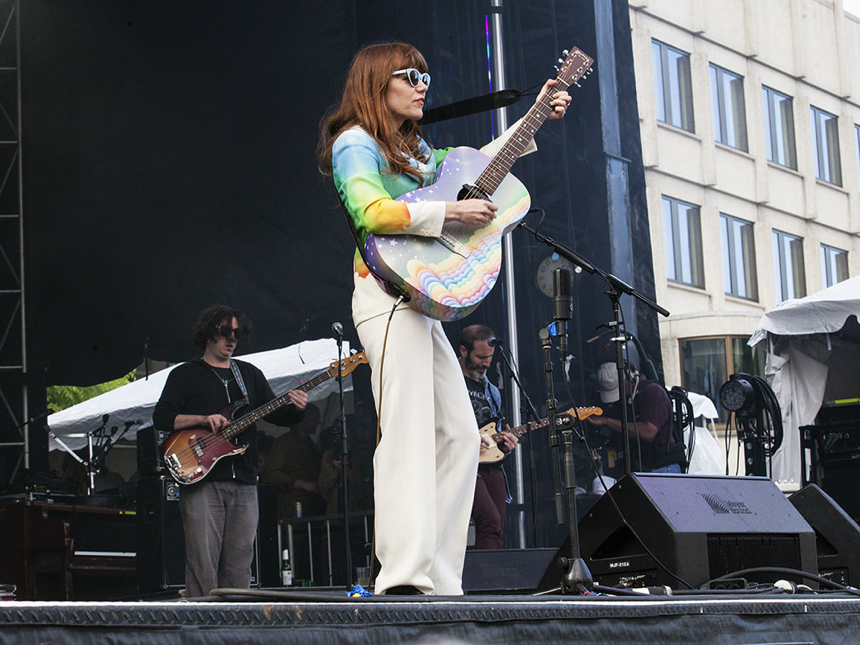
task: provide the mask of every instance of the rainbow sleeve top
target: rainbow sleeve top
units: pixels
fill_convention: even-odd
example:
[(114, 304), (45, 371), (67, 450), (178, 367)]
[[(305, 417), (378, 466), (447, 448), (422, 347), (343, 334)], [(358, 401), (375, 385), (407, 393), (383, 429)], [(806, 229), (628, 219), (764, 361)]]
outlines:
[[(437, 236), (441, 234), (445, 213), (445, 204), (441, 201), (410, 204), (395, 201), (396, 197), (422, 186), (412, 175), (393, 175), (375, 140), (360, 127), (356, 126), (338, 135), (333, 146), (332, 157), (333, 177), (336, 189), (352, 221), (361, 243), (364, 244), (368, 234), (405, 234), (425, 236)], [(422, 140), (421, 144), (429, 159), (426, 163), (411, 159), (412, 165), (419, 169), (424, 178), (424, 187), (435, 182), (437, 168), (450, 149), (433, 150)], [(362, 278), (370, 273), (356, 248), (354, 259), (354, 269)]]

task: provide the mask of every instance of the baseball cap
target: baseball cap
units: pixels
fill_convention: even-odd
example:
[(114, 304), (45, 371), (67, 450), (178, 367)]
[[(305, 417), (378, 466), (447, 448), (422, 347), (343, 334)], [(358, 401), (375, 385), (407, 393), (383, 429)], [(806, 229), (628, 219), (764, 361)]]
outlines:
[(597, 371), (597, 379), (599, 387), (600, 398), (603, 403), (613, 403), (619, 401), (619, 391), (616, 364), (611, 362), (607, 362), (600, 365)]

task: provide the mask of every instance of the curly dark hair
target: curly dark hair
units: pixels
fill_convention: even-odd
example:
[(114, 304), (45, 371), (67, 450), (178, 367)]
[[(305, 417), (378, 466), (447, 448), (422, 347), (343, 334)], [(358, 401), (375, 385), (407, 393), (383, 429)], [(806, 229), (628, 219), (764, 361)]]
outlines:
[(201, 351), (205, 351), (207, 343), (210, 339), (214, 340), (216, 335), (220, 334), (220, 328), (224, 325), (230, 325), (234, 317), (237, 321), (239, 331), (235, 333), (237, 342), (247, 341), (253, 329), (250, 319), (241, 311), (225, 305), (214, 305), (200, 312), (192, 328), (192, 339), (194, 343)]

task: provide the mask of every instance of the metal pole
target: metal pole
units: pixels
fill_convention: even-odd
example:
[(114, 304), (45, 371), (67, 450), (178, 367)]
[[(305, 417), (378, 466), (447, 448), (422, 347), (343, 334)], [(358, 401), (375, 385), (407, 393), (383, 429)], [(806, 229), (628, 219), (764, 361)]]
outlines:
[[(511, 235), (507, 235), (502, 239), (505, 282), (506, 318), (506, 338), (511, 358), (515, 364), (519, 366), (517, 327), (517, 313), (514, 280), (513, 245)], [(491, 56), (492, 78), (496, 85), (490, 91), (499, 91), (507, 88), (504, 61), (504, 43), (502, 27), (503, 0), (491, 0), (490, 18)], [(525, 518), (523, 508), (524, 501), (523, 468), (522, 450), (516, 448), (513, 455), (514, 475), (514, 491), (515, 501), (520, 509), (517, 515), (517, 546), (522, 549), (526, 547)], [(520, 391), (514, 379), (510, 378), (508, 382), (508, 399), (511, 404), (511, 424), (518, 427), (521, 423), (519, 399)], [(493, 134), (497, 136), (508, 129), (508, 120), (505, 108), (496, 109), (494, 116), (499, 130)]]

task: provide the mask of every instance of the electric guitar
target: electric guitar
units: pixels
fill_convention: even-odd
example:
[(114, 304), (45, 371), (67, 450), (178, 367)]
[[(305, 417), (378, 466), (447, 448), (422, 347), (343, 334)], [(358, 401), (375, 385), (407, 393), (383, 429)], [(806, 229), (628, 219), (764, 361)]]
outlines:
[[(234, 445), (229, 440), (237, 436), (257, 421), (278, 409), (290, 403), (289, 394), (285, 394), (238, 418), (214, 433), (208, 426), (185, 429), (170, 434), (164, 443), (164, 459), (169, 472), (178, 483), (188, 485), (196, 483), (203, 479), (220, 459), (244, 453), (248, 445)], [(326, 371), (293, 389), (307, 391), (338, 375), (338, 360), (332, 363)], [(342, 376), (349, 375), (358, 365), (368, 362), (365, 352), (359, 352), (340, 360)], [(237, 412), (247, 405), (247, 401), (242, 400), (231, 404), (222, 414), (231, 420)]]
[[(497, 446), (503, 442), (502, 432), (497, 431), (498, 420), (493, 420), (482, 427), (479, 431), (481, 435), (491, 440), (491, 447), (480, 451), (479, 463), (494, 463), (501, 460), (506, 454)], [(550, 418), (545, 418), (537, 422), (529, 422), (511, 429), (511, 433), (518, 438), (527, 432), (547, 426), (550, 422)], [(567, 414), (576, 415), (580, 421), (594, 415), (602, 415), (603, 411), (600, 407), (592, 406), (588, 407), (572, 408), (566, 411)]]
[(501, 238), (518, 224), (530, 209), (530, 198), (523, 184), (509, 173), (511, 167), (522, 154), (551, 111), (552, 95), (576, 83), (589, 69), (594, 60), (575, 47), (566, 57), (558, 71), (557, 84), (539, 98), (507, 141), (492, 159), (472, 148), (460, 147), (450, 151), (440, 166), (435, 184), (403, 194), (397, 200), (406, 202), (449, 201), (472, 198), (492, 199), (499, 207), (494, 220), (485, 226), (476, 228), (453, 222), (446, 223), (439, 238), (408, 235), (369, 235), (365, 243), (365, 258), (373, 271), (399, 287), (410, 296), (409, 305), (418, 312), (441, 321), (461, 320), (474, 310), (492, 289), (500, 273), (502, 254)]

